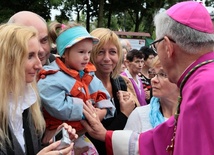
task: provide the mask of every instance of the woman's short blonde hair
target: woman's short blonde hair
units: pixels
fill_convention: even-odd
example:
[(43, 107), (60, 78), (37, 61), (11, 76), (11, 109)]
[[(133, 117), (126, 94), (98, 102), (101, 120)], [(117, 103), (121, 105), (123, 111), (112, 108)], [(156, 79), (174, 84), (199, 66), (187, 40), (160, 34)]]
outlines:
[(104, 28), (98, 28), (94, 30), (90, 33), (90, 34), (95, 37), (96, 37), (100, 40), (98, 44), (94, 45), (94, 46), (91, 53), (90, 61), (96, 66), (95, 61), (99, 52), (103, 46), (109, 42), (113, 43), (116, 47), (118, 51), (118, 54), (119, 60), (111, 75), (112, 78), (117, 78), (120, 73), (122, 63), (123, 59), (122, 47), (118, 36), (112, 31), (110, 29)]

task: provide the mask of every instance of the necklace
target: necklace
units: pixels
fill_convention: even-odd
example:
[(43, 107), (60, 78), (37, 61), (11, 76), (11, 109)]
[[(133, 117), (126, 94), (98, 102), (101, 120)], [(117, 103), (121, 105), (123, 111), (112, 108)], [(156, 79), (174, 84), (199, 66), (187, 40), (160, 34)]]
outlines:
[(214, 59), (210, 60), (208, 60), (201, 63), (192, 68), (186, 75), (183, 79), (180, 85), (180, 96), (178, 98), (178, 103), (177, 110), (174, 116), (175, 118), (174, 126), (174, 130), (173, 135), (171, 139), (171, 144), (168, 145), (166, 149), (166, 151), (170, 153), (170, 155), (173, 155), (174, 148), (175, 144), (175, 140), (177, 125), (180, 112), (180, 107), (182, 100), (182, 90), (184, 85), (189, 78), (194, 72), (195, 71), (200, 67), (204, 65), (209, 63), (214, 62)]

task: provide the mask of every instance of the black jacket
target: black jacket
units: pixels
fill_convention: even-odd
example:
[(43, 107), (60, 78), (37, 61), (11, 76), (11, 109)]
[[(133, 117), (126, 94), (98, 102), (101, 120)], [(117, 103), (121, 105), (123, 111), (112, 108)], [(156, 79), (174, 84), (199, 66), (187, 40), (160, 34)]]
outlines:
[[(121, 76), (119, 76), (119, 77), (115, 79), (111, 79), (112, 88), (113, 92), (113, 99), (112, 101), (114, 105), (115, 103), (116, 111), (114, 117), (107, 119), (102, 121), (103, 126), (108, 130), (123, 130), (123, 129), (125, 126), (128, 118), (120, 111), (120, 105), (119, 101), (117, 97), (117, 93), (119, 89), (120, 90), (127, 91), (127, 87), (125, 82)], [(95, 146), (99, 154), (100, 155), (106, 155), (106, 147), (104, 142), (97, 140), (91, 137), (90, 137), (88, 133), (86, 133), (86, 135), (92, 142)]]
[(9, 137), (12, 143), (12, 148), (7, 145), (6, 144), (6, 148), (0, 148), (0, 155), (34, 155), (36, 154), (42, 149), (41, 140), (36, 133), (34, 126), (29, 120), (31, 120), (27, 118), (31, 118), (31, 117), (30, 113), (28, 116), (28, 109), (23, 112), (23, 123), (24, 133), (26, 148), (26, 153), (24, 153), (18, 141), (13, 133), (9, 126)]

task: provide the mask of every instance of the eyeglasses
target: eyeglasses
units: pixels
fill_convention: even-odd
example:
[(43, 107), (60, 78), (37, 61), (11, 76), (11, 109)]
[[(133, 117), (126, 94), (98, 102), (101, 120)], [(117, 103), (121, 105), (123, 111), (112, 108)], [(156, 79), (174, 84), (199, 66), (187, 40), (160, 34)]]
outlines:
[(162, 79), (167, 78), (167, 75), (165, 73), (161, 72), (159, 73), (149, 72), (149, 76), (150, 78), (154, 78), (156, 75), (157, 77)]
[[(157, 48), (156, 43), (158, 43), (164, 40), (164, 37), (162, 37), (162, 38), (155, 41), (150, 44), (150, 46), (153, 50), (156, 54), (157, 52)], [(174, 40), (168, 37), (169, 40), (175, 43), (176, 43)]]

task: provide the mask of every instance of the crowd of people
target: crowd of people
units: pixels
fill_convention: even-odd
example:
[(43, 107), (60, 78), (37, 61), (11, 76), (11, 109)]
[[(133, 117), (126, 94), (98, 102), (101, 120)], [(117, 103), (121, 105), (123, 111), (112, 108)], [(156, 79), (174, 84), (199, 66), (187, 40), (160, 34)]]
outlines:
[[(187, 155), (203, 154), (210, 155), (214, 154), (213, 143), (214, 116), (212, 111), (214, 64), (214, 25), (210, 16), (206, 9), (201, 3), (193, 1), (177, 3), (165, 11), (159, 12), (154, 16), (154, 22), (157, 38), (149, 47), (145, 46), (139, 49), (132, 49), (131, 44), (124, 39), (120, 39), (113, 31), (107, 28), (97, 28), (89, 32), (81, 25), (77, 23), (60, 23), (55, 21), (48, 24), (41, 16), (29, 11), (21, 11), (13, 15), (7, 22), (0, 25), (0, 79), (1, 99), (0, 112), (1, 116), (0, 131), (0, 154), (5, 155), (111, 155), (168, 155)], [(57, 142), (54, 137), (63, 127), (68, 134), (69, 145), (63, 146), (65, 139), (61, 137)]]

